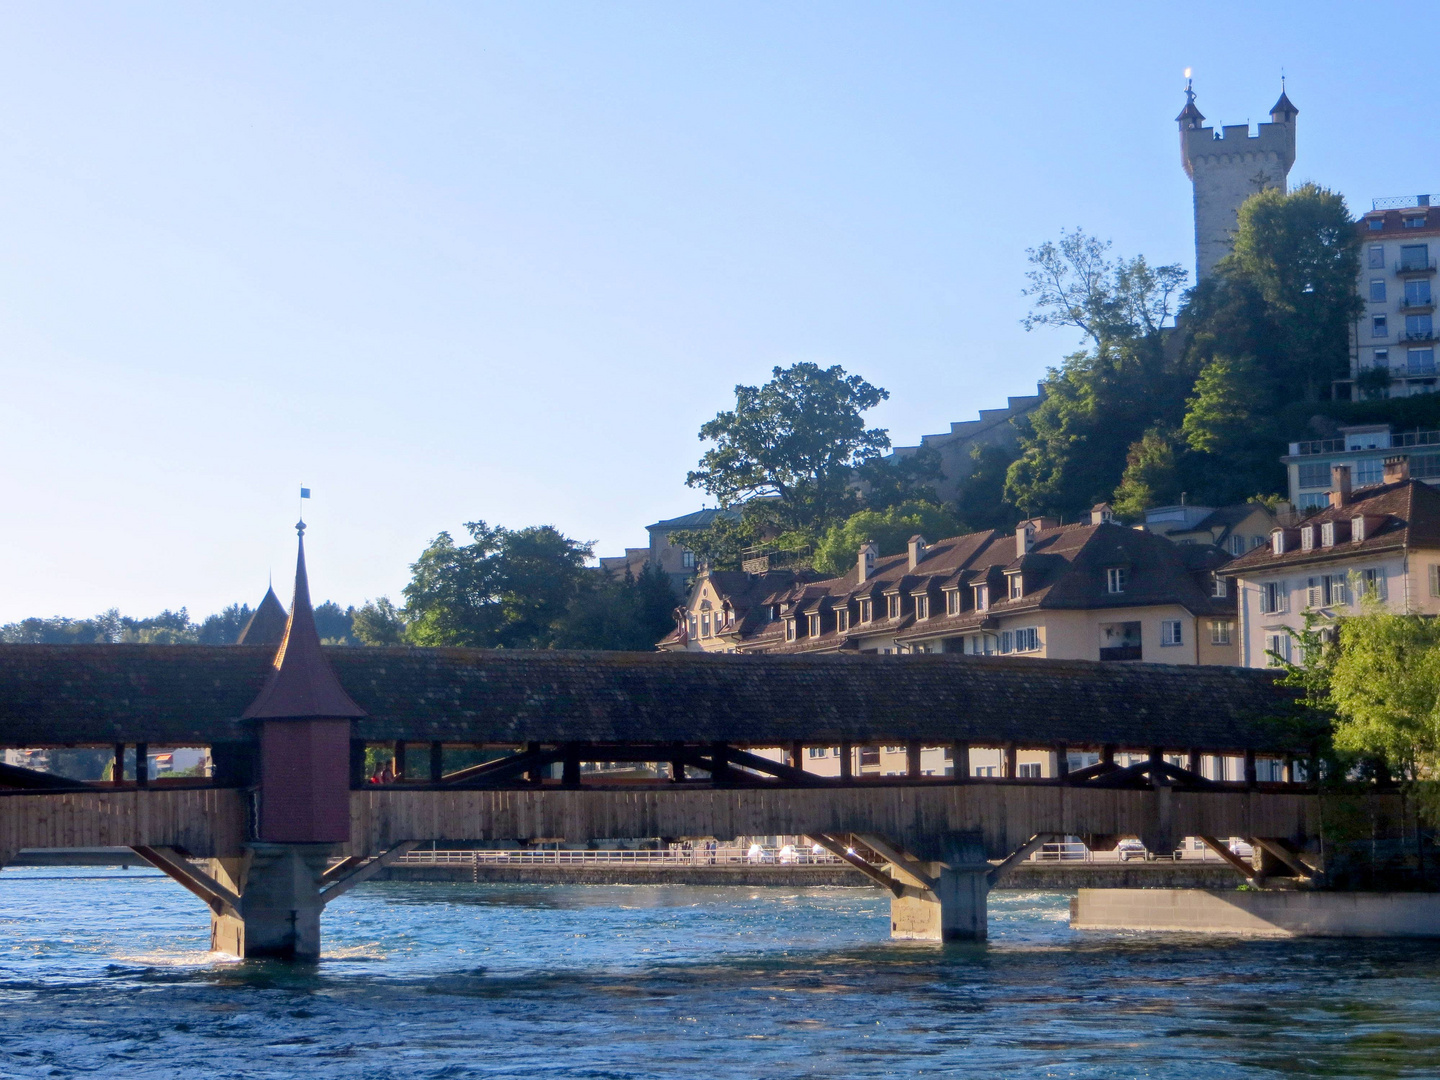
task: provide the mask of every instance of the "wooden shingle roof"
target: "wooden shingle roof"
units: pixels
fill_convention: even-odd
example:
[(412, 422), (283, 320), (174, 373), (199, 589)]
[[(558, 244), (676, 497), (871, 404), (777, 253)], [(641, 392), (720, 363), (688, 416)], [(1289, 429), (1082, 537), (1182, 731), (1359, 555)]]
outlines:
[[(968, 740), (981, 746), (1013, 741), (1026, 745), (1198, 748), (1207, 752), (1292, 749), (1269, 718), (1288, 710), (1291, 698), (1268, 670), (939, 655), (888, 656), (851, 654), (792, 656), (683, 653), (598, 653), (389, 648), (326, 648), (324, 652), (345, 691), (369, 716), (354, 722), (357, 738), (463, 742), (592, 741), (776, 744), (800, 739), (812, 743)], [(0, 746), (148, 741), (153, 746), (249, 740), (255, 727), (240, 717), (272, 670), (268, 648), (126, 645), (0, 645)]]

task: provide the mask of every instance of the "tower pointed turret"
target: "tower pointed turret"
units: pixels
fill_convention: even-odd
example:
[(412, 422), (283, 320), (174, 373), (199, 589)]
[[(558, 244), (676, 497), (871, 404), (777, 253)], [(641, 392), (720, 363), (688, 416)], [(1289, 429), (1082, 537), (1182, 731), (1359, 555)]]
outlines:
[(1193, 80), (1187, 77), (1186, 94), (1186, 104), (1176, 119), (1180, 126), (1181, 130), (1197, 129), (1202, 125), (1205, 118), (1195, 104), (1195, 95), (1193, 89)]
[(297, 719), (320, 718), (351, 719), (367, 715), (346, 693), (322, 652), (310, 598), (303, 540), (305, 526), (303, 521), (296, 525), (299, 536), (294, 598), (285, 631), (274, 659), (272, 673), (265, 686), (243, 715), (245, 719)]
[(1285, 90), (1282, 81), (1282, 92), (1279, 98), (1269, 113), (1272, 122), (1279, 123), (1291, 123), (1298, 114), (1298, 110), (1291, 102)]
[(288, 614), (275, 593), (271, 585), (257, 608), (252, 614), (236, 640), (236, 644), (243, 645), (277, 646), (283, 641), (288, 621)]

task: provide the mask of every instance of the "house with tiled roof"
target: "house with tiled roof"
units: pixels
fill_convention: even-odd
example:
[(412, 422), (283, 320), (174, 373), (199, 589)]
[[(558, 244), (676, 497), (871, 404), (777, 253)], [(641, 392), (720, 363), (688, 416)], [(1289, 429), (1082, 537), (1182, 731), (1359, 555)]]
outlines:
[(1303, 629), (1307, 614), (1318, 617), (1322, 624), (1356, 612), (1367, 595), (1395, 612), (1440, 615), (1440, 492), (1410, 476), (1408, 456), (1398, 453), (1384, 459), (1381, 483), (1352, 489), (1350, 468), (1336, 464), (1328, 505), (1289, 527), (1275, 527), (1269, 543), (1228, 564), (1220, 572), (1220, 579), (1232, 582), (1236, 596), (1240, 661), (1246, 667), (1272, 666), (1299, 657), (1292, 633)]
[(1181, 545), (1200, 544), (1218, 547), (1232, 557), (1238, 557), (1251, 549), (1267, 543), (1271, 531), (1277, 524), (1277, 515), (1262, 502), (1251, 502), (1214, 508), (1182, 503), (1178, 505), (1155, 507), (1145, 511), (1144, 524), (1146, 529)]
[(913, 536), (905, 554), (881, 557), (872, 543), (859, 549), (855, 566), (840, 577), (813, 582), (800, 575), (701, 573), (674, 631), (658, 645), (663, 649), (779, 653), (854, 651), (890, 653), (938, 652), (1187, 664), (1235, 664), (1234, 601), (1215, 573), (1227, 558), (1218, 548), (1198, 545), (1178, 546), (1156, 535), (1108, 522), (1097, 513), (1089, 524), (1065, 525), (1043, 518), (1022, 522), (1013, 534), (991, 530), (936, 541)]

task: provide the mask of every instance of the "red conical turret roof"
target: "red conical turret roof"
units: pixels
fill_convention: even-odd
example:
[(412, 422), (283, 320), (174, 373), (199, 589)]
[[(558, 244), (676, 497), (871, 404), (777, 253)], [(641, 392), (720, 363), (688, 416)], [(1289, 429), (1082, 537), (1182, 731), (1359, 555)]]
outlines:
[(236, 644), (278, 646), (283, 639), (288, 622), (288, 617), (285, 609), (278, 599), (271, 586), (236, 640)]
[(297, 524), (299, 539), (294, 599), (284, 637), (275, 656), (272, 673), (265, 687), (242, 715), (246, 719), (358, 718), (367, 715), (346, 693), (322, 652), (310, 599), (303, 544), (304, 522)]

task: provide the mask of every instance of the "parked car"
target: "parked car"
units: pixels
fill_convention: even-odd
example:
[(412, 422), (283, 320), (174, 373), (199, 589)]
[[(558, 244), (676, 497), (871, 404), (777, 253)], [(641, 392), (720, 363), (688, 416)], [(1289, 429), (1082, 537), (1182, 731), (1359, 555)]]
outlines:
[(1242, 859), (1252, 859), (1254, 854), (1253, 846), (1241, 838), (1236, 837), (1230, 839), (1229, 849), (1232, 854)]
[(1172, 851), (1163, 853), (1151, 852), (1145, 848), (1141, 841), (1132, 838), (1121, 841), (1117, 848), (1120, 861), (1127, 862), (1136, 858), (1141, 858), (1147, 861), (1167, 860), (1178, 861), (1183, 857), (1183, 844)]
[(1148, 857), (1148, 853), (1142, 843), (1137, 839), (1122, 839), (1117, 848), (1119, 860), (1125, 862), (1138, 858), (1143, 859)]

